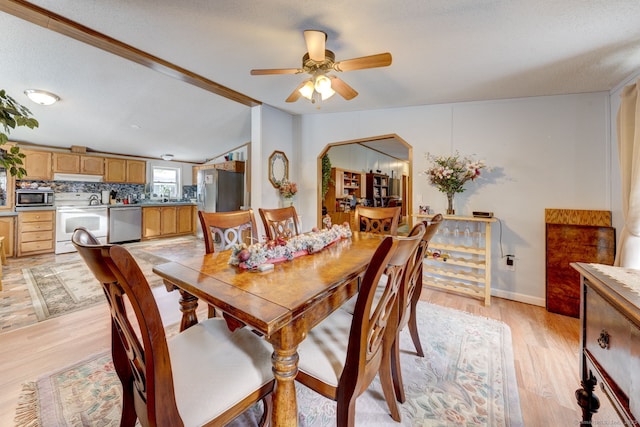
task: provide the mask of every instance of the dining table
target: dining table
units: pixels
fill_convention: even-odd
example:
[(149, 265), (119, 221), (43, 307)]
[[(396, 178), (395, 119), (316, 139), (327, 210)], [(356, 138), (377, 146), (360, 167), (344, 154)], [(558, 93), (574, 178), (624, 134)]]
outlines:
[(222, 312), (230, 328), (247, 327), (260, 334), (273, 346), (272, 362), (275, 381), (273, 397), (272, 426), (297, 426), (298, 416), (295, 385), (299, 357), (297, 349), (310, 330), (357, 293), (360, 278), (384, 236), (356, 231), (349, 237), (338, 240), (319, 251), (275, 264), (273, 269), (262, 271), (249, 270), (230, 263), (231, 250), (172, 260), (154, 267), (153, 272), (162, 278), (169, 291), (176, 290), (180, 291), (181, 331), (198, 322), (196, 311), (199, 300)]

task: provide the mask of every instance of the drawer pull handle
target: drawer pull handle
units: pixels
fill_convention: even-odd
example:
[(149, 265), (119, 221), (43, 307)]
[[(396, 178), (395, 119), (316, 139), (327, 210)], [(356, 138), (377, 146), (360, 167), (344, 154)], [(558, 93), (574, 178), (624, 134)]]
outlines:
[(598, 341), (599, 346), (604, 349), (608, 349), (609, 347), (610, 336), (604, 328), (601, 332), (599, 337), (597, 341)]

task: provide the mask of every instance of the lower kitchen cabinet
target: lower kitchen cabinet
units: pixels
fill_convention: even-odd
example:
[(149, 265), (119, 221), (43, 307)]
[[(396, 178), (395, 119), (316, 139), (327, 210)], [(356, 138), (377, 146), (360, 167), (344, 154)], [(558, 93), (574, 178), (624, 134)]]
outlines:
[(31, 211), (19, 212), (18, 217), (18, 233), (17, 256), (23, 256), (47, 253), (53, 253), (55, 248), (54, 234), (54, 225), (55, 211), (50, 210), (44, 211)]
[(149, 239), (163, 237), (171, 237), (179, 235), (191, 234), (195, 234), (195, 206), (190, 205), (186, 206), (163, 206), (143, 207), (142, 212), (142, 239)]
[(15, 243), (15, 217), (11, 216), (12, 217), (0, 217), (0, 236), (4, 237), (4, 249), (6, 257), (13, 257), (15, 253), (14, 251)]

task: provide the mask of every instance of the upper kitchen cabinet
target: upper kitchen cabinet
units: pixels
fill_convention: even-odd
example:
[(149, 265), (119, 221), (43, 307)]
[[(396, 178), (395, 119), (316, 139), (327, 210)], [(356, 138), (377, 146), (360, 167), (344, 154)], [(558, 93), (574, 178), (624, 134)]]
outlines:
[(64, 153), (54, 153), (52, 155), (53, 173), (89, 174), (94, 175), (104, 175), (104, 158), (96, 156), (88, 156)]
[(105, 182), (116, 182), (142, 184), (146, 184), (146, 162), (139, 160), (132, 160), (116, 158), (105, 158), (105, 169), (104, 178)]
[(80, 174), (104, 175), (104, 157), (86, 156), (80, 156)]
[(30, 180), (52, 180), (52, 152), (23, 149), (20, 150), (26, 156), (23, 160), (27, 174), (23, 179)]
[(146, 161), (132, 160), (127, 160), (126, 163), (127, 178), (127, 182), (138, 184), (146, 184)]

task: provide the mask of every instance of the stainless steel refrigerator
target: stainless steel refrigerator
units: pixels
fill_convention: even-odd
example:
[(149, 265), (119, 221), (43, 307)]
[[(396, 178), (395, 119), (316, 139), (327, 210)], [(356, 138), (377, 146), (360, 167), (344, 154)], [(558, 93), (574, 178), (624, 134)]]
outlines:
[[(225, 212), (229, 211), (240, 210), (244, 203), (245, 194), (244, 189), (244, 173), (235, 172), (216, 169), (206, 169), (198, 171), (197, 186), (197, 199), (198, 209), (207, 212)], [(198, 220), (198, 236), (202, 238), (202, 231)]]

